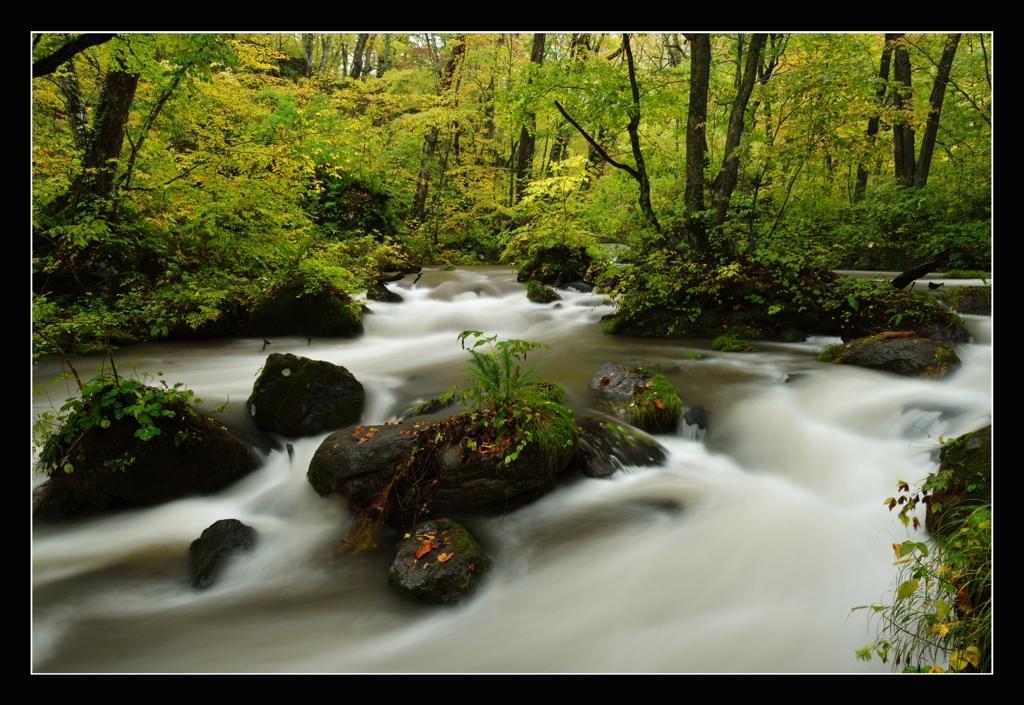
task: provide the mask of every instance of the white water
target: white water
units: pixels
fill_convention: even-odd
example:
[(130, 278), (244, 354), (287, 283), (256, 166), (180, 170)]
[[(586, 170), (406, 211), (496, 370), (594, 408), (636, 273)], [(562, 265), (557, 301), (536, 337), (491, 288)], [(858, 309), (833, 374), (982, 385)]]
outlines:
[[(362, 558), (335, 554), (351, 515), (340, 503), (317, 496), (304, 478), (308, 464), (323, 436), (293, 440), (295, 455), (272, 449), (262, 468), (220, 494), (59, 526), (35, 527), (33, 543), (33, 666), (35, 671), (188, 672), (734, 671), (835, 672), (883, 670), (881, 664), (856, 662), (853, 652), (874, 639), (876, 629), (850, 607), (882, 600), (894, 577), (891, 544), (909, 535), (881, 501), (895, 492), (897, 480), (919, 481), (935, 467), (936, 435), (956, 436), (991, 421), (991, 346), (962, 345), (963, 368), (937, 383), (812, 362), (826, 338), (799, 344), (764, 344), (757, 355), (711, 352), (707, 340), (645, 341), (603, 336), (596, 321), (611, 309), (583, 294), (563, 293), (562, 306), (530, 304), (508, 269), (481, 268), (451, 273), (428, 272), (400, 305), (373, 304), (363, 337), (353, 340), (278, 338), (263, 352), (257, 339), (141, 346), (118, 353), (144, 371), (187, 383), (211, 410), (230, 397), (229, 420), (244, 425), (244, 401), (268, 352), (292, 352), (345, 365), (368, 389), (363, 424), (393, 419), (418, 400), (437, 395), (459, 381), (466, 358), (455, 337), (465, 329), (549, 343), (554, 350), (535, 355), (545, 379), (563, 383), (578, 414), (599, 408), (586, 386), (598, 366), (609, 361), (660, 366), (686, 402), (711, 409), (711, 429), (704, 444), (681, 435), (659, 439), (671, 453), (666, 466), (625, 471), (606, 481), (568, 478), (543, 500), (503, 517), (474, 517), (464, 521), (496, 561), (496, 569), (471, 599), (455, 608), (427, 607), (408, 602), (386, 585), (387, 547)], [(187, 547), (210, 523), (235, 517), (259, 531), (258, 548), (233, 563), (213, 588), (200, 593), (187, 586)], [(990, 342), (990, 320), (970, 317), (974, 340)], [(52, 362), (40, 364), (36, 381), (45, 381), (60, 369)], [(680, 355), (695, 351), (704, 359), (681, 362)], [(97, 362), (78, 360), (80, 373)], [(62, 399), (63, 385), (49, 392)]]

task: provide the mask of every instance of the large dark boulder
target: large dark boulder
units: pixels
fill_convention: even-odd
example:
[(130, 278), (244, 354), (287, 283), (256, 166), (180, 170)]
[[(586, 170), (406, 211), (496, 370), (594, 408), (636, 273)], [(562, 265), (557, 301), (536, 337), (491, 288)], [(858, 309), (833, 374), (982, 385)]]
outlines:
[(358, 421), (364, 406), (365, 394), (361, 383), (344, 367), (291, 354), (274, 353), (269, 356), (247, 402), (247, 409), (258, 428), (292, 437), (317, 434), (329, 429), (350, 425)]
[(73, 469), (69, 474), (60, 467), (53, 469), (43, 488), (35, 513), (36, 518), (50, 520), (97, 512), (155, 505), (193, 494), (203, 494), (217, 491), (255, 469), (259, 463), (246, 447), (214, 419), (174, 404), (166, 410), (175, 412), (173, 417), (160, 416), (153, 424), (162, 432), (144, 441), (135, 435), (141, 425), (130, 415), (111, 420), (107, 428), (97, 425), (81, 433), (77, 440), (61, 449), (60, 454), (71, 459)]
[(457, 512), (500, 513), (517, 508), (535, 500), (552, 489), (557, 475), (566, 469), (580, 446), (575, 426), (567, 424), (567, 438), (555, 447), (543, 448), (536, 431), (534, 441), (527, 443), (512, 462), (505, 462), (515, 447), (494, 444), (494, 420), (463, 413), (439, 423), (415, 426), (392, 425), (340, 430), (325, 439), (314, 455), (307, 474), (308, 480), (321, 495), (339, 492), (352, 509), (392, 525), (409, 525), (419, 515)]
[(941, 378), (953, 367), (961, 364), (952, 344), (918, 336), (915, 332), (898, 332), (888, 331), (880, 334), (826, 347), (816, 359), (835, 364), (848, 364), (892, 372), (900, 375), (933, 379)]
[(957, 531), (971, 511), (984, 504), (991, 502), (991, 477), (992, 471), (991, 448), (991, 424), (980, 429), (946, 442), (940, 452), (940, 466), (935, 475), (936, 481), (941, 486), (925, 497), (927, 507), (925, 527), (934, 535), (945, 537)]
[(591, 389), (600, 393), (627, 396), (631, 396), (635, 388), (644, 387), (653, 379), (654, 375), (641, 368), (627, 367), (617, 363), (607, 363), (599, 369), (592, 379), (590, 385)]
[(635, 431), (608, 420), (588, 416), (577, 421), (580, 434), (580, 450), (576, 458), (577, 467), (588, 477), (601, 478), (608, 478), (623, 467), (659, 465), (664, 463), (666, 454), (663, 448), (655, 441)]
[(991, 286), (978, 286), (974, 287), (957, 287), (943, 294), (940, 298), (951, 306), (952, 310), (958, 313), (980, 315), (991, 315)]
[(491, 569), (493, 562), (461, 525), (447, 519), (440, 519), (422, 523), (400, 544), (398, 552), (388, 574), (388, 582), (402, 593), (418, 601), (429, 603), (454, 603), (460, 601), (473, 591), (481, 577)]
[(404, 301), (403, 297), (387, 288), (385, 284), (379, 281), (368, 287), (367, 292), (367, 298), (374, 301), (389, 303), (400, 303)]
[(202, 532), (201, 536), (190, 544), (190, 572), (192, 576), (192, 588), (205, 589), (212, 585), (232, 555), (240, 551), (248, 551), (254, 546), (256, 538), (256, 530), (235, 519), (224, 519), (216, 522)]
[(313, 337), (355, 337), (363, 332), (361, 306), (342, 291), (321, 290), (316, 293), (307, 293), (302, 281), (296, 281), (274, 290), (256, 305), (250, 317), (250, 328), (253, 333), (263, 336), (280, 335), (303, 335)]
[(320, 495), (340, 494), (352, 508), (367, 508), (374, 502), (407, 460), (415, 438), (417, 427), (403, 424), (383, 425), (342, 429), (328, 436), (317, 449), (307, 471), (307, 480)]

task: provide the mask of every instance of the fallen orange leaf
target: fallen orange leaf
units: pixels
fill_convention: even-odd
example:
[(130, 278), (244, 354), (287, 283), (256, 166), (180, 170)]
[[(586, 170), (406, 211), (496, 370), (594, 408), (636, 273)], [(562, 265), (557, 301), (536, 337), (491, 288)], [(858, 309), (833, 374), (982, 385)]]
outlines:
[(441, 563), (445, 562), (452, 558), (454, 554), (452, 553), (443, 553), (438, 556), (437, 561)]
[(421, 558), (428, 553), (431, 549), (430, 543), (421, 545), (415, 552), (414, 556), (417, 560)]

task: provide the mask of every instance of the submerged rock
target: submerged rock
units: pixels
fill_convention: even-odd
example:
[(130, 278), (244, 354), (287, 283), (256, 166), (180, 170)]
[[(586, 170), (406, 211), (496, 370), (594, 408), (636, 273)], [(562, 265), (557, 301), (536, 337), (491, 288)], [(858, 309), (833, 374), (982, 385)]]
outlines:
[(849, 364), (892, 372), (900, 375), (933, 379), (941, 378), (954, 366), (960, 366), (960, 360), (951, 344), (917, 336), (915, 332), (898, 332), (890, 331), (876, 335), (826, 347), (818, 357), (818, 361), (840, 364)]
[(400, 544), (397, 555), (388, 573), (388, 583), (407, 596), (425, 603), (454, 603), (462, 600), (474, 590), (480, 578), (491, 569), (493, 562), (461, 525), (447, 519), (439, 519), (422, 523)]
[(257, 534), (255, 530), (236, 519), (224, 519), (216, 522), (202, 532), (201, 536), (190, 544), (190, 562), (193, 588), (204, 589), (212, 585), (232, 555), (240, 551), (248, 551), (254, 546)]
[(651, 380), (655, 376), (643, 368), (627, 367), (617, 363), (607, 363), (597, 371), (590, 384), (590, 389), (606, 394), (613, 394), (627, 396), (631, 396), (635, 388), (646, 386)]
[(608, 478), (624, 466), (646, 466), (663, 464), (666, 456), (665, 450), (654, 440), (609, 420), (603, 420), (593, 417), (584, 417), (577, 422), (580, 435), (580, 450), (576, 457), (576, 465), (587, 477)]
[(318, 434), (325, 430), (348, 425), (358, 421), (363, 409), (365, 397), (362, 385), (346, 368), (324, 361), (319, 361), (288, 354), (270, 354), (247, 402), (247, 408), (256, 425), (263, 430), (276, 432), (289, 437)]

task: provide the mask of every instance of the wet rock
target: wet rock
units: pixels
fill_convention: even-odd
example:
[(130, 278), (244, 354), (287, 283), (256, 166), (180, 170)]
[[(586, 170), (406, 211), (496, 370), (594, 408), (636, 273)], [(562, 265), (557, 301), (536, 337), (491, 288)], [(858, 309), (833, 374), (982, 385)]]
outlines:
[(253, 333), (261, 336), (298, 334), (314, 337), (352, 337), (362, 334), (363, 330), (361, 306), (342, 291), (321, 291), (317, 293), (305, 293), (303, 281), (296, 281), (273, 291), (255, 306), (250, 319), (250, 328)]
[(344, 428), (327, 437), (316, 451), (307, 471), (307, 480), (321, 496), (339, 493), (353, 509), (369, 507), (389, 483), (408, 455), (415, 438), (416, 427), (403, 423), (352, 428)]
[(416, 404), (403, 415), (403, 420), (418, 416), (422, 416), (432, 414), (456, 404), (453, 397), (444, 402), (437, 398), (432, 398)]
[(439, 519), (422, 523), (401, 543), (396, 557), (388, 573), (388, 583), (407, 596), (424, 603), (454, 603), (462, 600), (475, 589), (480, 578), (492, 568), (493, 562), (461, 525), (447, 519)]
[(532, 280), (526, 283), (526, 291), (527, 297), (531, 302), (544, 304), (556, 301), (561, 300), (561, 296), (557, 292), (550, 288), (535, 280)]
[(352, 424), (358, 421), (363, 409), (365, 396), (363, 387), (347, 369), (328, 362), (314, 360), (289, 354), (274, 353), (269, 356), (247, 402), (247, 408), (256, 425), (263, 430), (276, 432), (289, 437), (318, 434), (326, 430)]
[(683, 415), (683, 421), (689, 425), (696, 426), (703, 430), (707, 430), (709, 411), (705, 408), (698, 405), (693, 407), (688, 407)]
[(584, 417), (577, 422), (580, 433), (580, 450), (575, 459), (576, 466), (588, 477), (599, 478), (608, 478), (624, 466), (646, 466), (663, 464), (666, 456), (665, 450), (654, 440), (609, 420), (593, 417)]
[(818, 361), (840, 364), (848, 364), (892, 372), (900, 375), (933, 379), (942, 378), (952, 367), (961, 365), (960, 360), (951, 344), (917, 336), (914, 331), (898, 332), (889, 331), (876, 335), (826, 347), (818, 357)]
[(595, 287), (594, 285), (585, 281), (573, 281), (564, 284), (558, 287), (564, 290), (574, 291), (580, 293), (592, 293)]
[(224, 519), (216, 522), (202, 532), (201, 536), (190, 544), (190, 563), (192, 579), (192, 588), (203, 589), (210, 587), (224, 568), (231, 556), (240, 551), (248, 551), (254, 546), (256, 538), (256, 530), (235, 519)]
[(644, 387), (650, 382), (654, 375), (641, 368), (627, 367), (617, 363), (607, 363), (598, 370), (590, 384), (592, 390), (605, 394), (612, 394), (626, 396), (631, 396), (635, 388)]
[(927, 508), (925, 526), (933, 535), (945, 537), (957, 531), (971, 511), (992, 500), (991, 479), (992, 471), (991, 448), (991, 425), (946, 442), (940, 452), (941, 463), (936, 475), (946, 487), (935, 491), (925, 497)]
[(958, 313), (978, 315), (991, 315), (991, 286), (976, 286), (974, 287), (958, 287), (944, 293), (940, 298)]
[(36, 519), (53, 520), (85, 514), (159, 504), (193, 494), (205, 494), (219, 490), (255, 469), (259, 462), (243, 444), (215, 420), (176, 405), (166, 410), (175, 412), (173, 418), (162, 416), (153, 422), (162, 432), (144, 441), (135, 435), (141, 426), (131, 415), (112, 420), (107, 428), (92, 426), (76, 439), (74, 449), (64, 448), (61, 454), (73, 460), (73, 470), (69, 473), (57, 467), (43, 486), (35, 512)]

